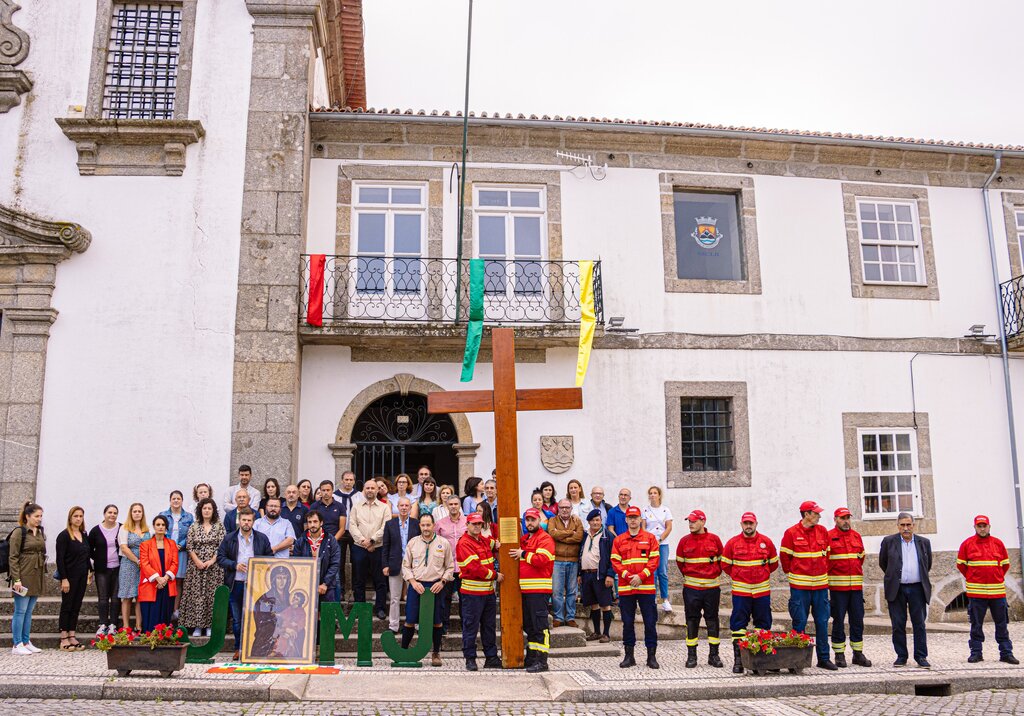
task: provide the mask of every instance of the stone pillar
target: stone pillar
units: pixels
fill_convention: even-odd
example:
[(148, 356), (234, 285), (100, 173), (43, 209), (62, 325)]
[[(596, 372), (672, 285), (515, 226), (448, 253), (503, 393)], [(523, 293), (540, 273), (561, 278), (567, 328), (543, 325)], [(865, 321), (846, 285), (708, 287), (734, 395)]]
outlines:
[(0, 533), (12, 527), (24, 502), (35, 498), (40, 441), (44, 378), (49, 330), (58, 314), (50, 305), (56, 278), (56, 265), (76, 252), (85, 251), (91, 241), (89, 233), (75, 224), (57, 224), (0, 205)]
[(458, 485), (459, 495), (464, 494), (465, 483), (469, 477), (475, 476), (475, 459), (480, 445), (476, 443), (455, 443), (452, 448), (457, 452), (458, 468)]
[(246, 5), (253, 18), (253, 57), (248, 119), (235, 339), (231, 466), (231, 480), (237, 480), (237, 466), (244, 463), (253, 467), (255, 485), (272, 476), (285, 484), (295, 480), (301, 352), (297, 332), (298, 299), (300, 287), (300, 256), (305, 246), (305, 203), (309, 158), (309, 127), (307, 113), (312, 94), (316, 47), (322, 44), (323, 27), (320, 0), (247, 0)]
[(352, 470), (353, 457), (356, 446), (354, 443), (332, 443), (328, 446), (334, 458), (335, 464), (334, 480), (336, 487), (340, 484), (343, 473)]

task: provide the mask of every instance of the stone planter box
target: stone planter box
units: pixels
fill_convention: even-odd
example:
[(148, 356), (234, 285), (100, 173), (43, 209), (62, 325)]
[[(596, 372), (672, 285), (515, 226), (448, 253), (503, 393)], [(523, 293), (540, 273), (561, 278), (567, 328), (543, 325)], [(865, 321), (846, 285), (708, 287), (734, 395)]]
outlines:
[(780, 671), (787, 668), (791, 673), (800, 674), (803, 669), (811, 666), (814, 649), (812, 645), (811, 647), (778, 647), (775, 654), (758, 653), (754, 654), (745, 649), (741, 649), (741, 663), (745, 670), (752, 671), (756, 676), (769, 671)]
[(117, 671), (119, 676), (128, 676), (133, 671), (143, 670), (148, 671), (157, 671), (165, 678), (169, 677), (176, 671), (183, 669), (185, 665), (188, 644), (161, 646), (154, 649), (144, 646), (114, 646), (106, 652), (108, 669)]

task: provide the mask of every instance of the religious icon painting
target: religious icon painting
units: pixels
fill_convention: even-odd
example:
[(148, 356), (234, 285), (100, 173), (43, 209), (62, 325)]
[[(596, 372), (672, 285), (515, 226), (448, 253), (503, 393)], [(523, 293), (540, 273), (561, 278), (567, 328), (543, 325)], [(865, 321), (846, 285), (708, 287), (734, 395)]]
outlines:
[(243, 611), (241, 661), (247, 663), (284, 664), (313, 664), (314, 658), (317, 594), (317, 565), (314, 559), (291, 558), (287, 560), (267, 557), (254, 557), (249, 560)]

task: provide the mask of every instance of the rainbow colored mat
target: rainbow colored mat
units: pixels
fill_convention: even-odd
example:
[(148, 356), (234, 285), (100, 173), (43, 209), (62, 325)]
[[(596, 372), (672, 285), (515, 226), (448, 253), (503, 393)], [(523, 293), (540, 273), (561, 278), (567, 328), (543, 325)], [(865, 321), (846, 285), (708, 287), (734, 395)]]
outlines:
[(207, 669), (206, 673), (217, 674), (251, 674), (274, 673), (287, 673), (303, 675), (338, 675), (341, 671), (337, 668), (315, 665), (287, 665), (265, 664), (252, 664), (228, 662)]

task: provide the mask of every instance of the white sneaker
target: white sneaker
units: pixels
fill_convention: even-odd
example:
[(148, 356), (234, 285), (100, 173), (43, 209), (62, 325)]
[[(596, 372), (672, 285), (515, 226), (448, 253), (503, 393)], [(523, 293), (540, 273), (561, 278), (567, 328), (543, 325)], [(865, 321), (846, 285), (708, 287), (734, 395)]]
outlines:
[(202, 628), (195, 628), (192, 633), (192, 637), (201, 637), (203, 632)]
[(107, 633), (110, 635), (114, 635), (117, 631), (116, 624), (112, 623), (107, 626)]
[(33, 652), (27, 649), (23, 644), (19, 644), (12, 647), (11, 653), (16, 656), (30, 656)]
[(104, 636), (106, 633), (107, 629), (106, 625), (100, 624), (97, 629), (95, 635), (98, 638)]
[(31, 643), (31, 642), (27, 642), (21, 646), (25, 647), (30, 653), (35, 654), (40, 653), (43, 651)]
[(206, 628), (205, 631), (205, 636), (207, 637), (211, 637), (212, 635), (212, 628)]
[(674, 611), (669, 601), (666, 599), (662, 604), (662, 611), (668, 613)]

